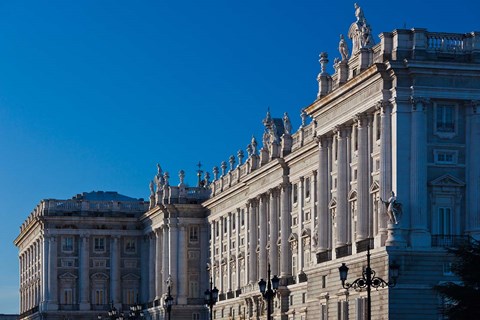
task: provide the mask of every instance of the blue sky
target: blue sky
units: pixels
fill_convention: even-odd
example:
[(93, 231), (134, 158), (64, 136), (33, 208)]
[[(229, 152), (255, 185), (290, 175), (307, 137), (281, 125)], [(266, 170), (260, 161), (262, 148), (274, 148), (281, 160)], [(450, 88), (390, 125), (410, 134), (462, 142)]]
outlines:
[[(315, 100), (317, 91), (318, 56), (323, 50), (329, 53), (330, 65), (339, 54), (337, 48), (340, 33), (345, 35), (355, 19), (353, 1), (274, 0), (138, 1), (108, 0), (57, 1), (5, 0), (0, 3), (0, 187), (1, 210), (0, 241), (3, 261), (0, 265), (0, 313), (18, 313), (18, 253), (12, 242), (18, 234), (20, 225), (40, 200), (46, 198), (67, 199), (78, 193), (96, 190), (115, 191), (133, 197), (148, 198), (148, 184), (155, 173), (157, 161), (171, 175), (171, 183), (178, 183), (178, 170), (185, 169), (187, 182), (194, 185), (196, 165), (200, 160), (208, 171), (249, 143), (252, 133), (261, 141), (263, 119), (268, 107), (275, 118), (289, 112), (294, 129), (298, 128), (300, 110)], [(359, 2), (375, 34), (400, 28), (426, 28), (430, 31), (463, 33), (480, 30), (478, 16), (480, 5), (476, 0), (460, 0), (453, 2), (423, 1), (370, 1)]]

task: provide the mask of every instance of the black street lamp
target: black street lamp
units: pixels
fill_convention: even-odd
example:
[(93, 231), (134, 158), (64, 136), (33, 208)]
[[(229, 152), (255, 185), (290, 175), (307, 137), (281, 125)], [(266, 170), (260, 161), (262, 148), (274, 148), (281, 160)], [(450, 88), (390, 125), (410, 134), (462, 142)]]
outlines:
[(114, 306), (114, 304), (112, 300), (110, 307), (110, 309), (107, 314), (110, 320), (124, 320), (124, 314), (119, 312), (118, 311)]
[(353, 288), (360, 291), (364, 288), (368, 289), (367, 290), (367, 320), (371, 320), (371, 289), (372, 287), (377, 289), (381, 287), (394, 287), (396, 283), (399, 273), (399, 266), (394, 262), (389, 265), (389, 273), (391, 280), (387, 282), (381, 278), (375, 276), (375, 271), (371, 269), (370, 262), (370, 249), (371, 248), (367, 247), (367, 266), (362, 273), (362, 277), (355, 280), (351, 283), (346, 283), (348, 272), (348, 268), (344, 262), (339, 268), (340, 278), (343, 288), (347, 289)]
[(210, 280), (210, 288), (208, 289), (204, 292), (205, 298), (205, 304), (208, 308), (209, 306), (210, 314), (210, 320), (214, 319), (213, 318), (213, 308), (216, 303), (218, 299), (218, 295), (219, 291), (215, 286), (213, 289), (213, 283), (211, 278)]
[(174, 300), (174, 299), (171, 295), (171, 288), (169, 284), (168, 289), (168, 293), (164, 300), (164, 306), (166, 311), (168, 315), (168, 320), (172, 319), (171, 318), (171, 313), (172, 307)]
[(279, 283), (280, 279), (275, 275), (270, 279), (271, 274), (270, 265), (269, 263), (268, 266), (268, 282), (267, 282), (263, 279), (260, 280), (258, 284), (263, 297), (267, 302), (267, 320), (271, 320), (272, 318), (272, 307), (273, 299), (279, 286)]
[(129, 308), (130, 309), (129, 318), (133, 320), (143, 319), (144, 315), (142, 311), (143, 308), (141, 304), (139, 303), (138, 302), (138, 295), (137, 297), (137, 303)]

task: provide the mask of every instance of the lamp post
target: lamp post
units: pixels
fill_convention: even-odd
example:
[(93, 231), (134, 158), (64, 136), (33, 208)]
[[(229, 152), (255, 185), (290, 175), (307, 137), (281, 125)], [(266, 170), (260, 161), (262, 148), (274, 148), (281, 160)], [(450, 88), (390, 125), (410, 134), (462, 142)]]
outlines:
[(166, 311), (168, 315), (168, 320), (172, 319), (171, 318), (171, 313), (172, 307), (174, 300), (174, 299), (171, 295), (171, 288), (169, 284), (168, 288), (168, 292), (167, 295), (164, 300), (164, 306)]
[(377, 289), (381, 287), (395, 287), (399, 272), (399, 266), (394, 262), (389, 265), (389, 270), (391, 281), (386, 281), (379, 277), (376, 277), (375, 271), (371, 269), (370, 262), (370, 249), (371, 248), (367, 247), (367, 266), (362, 273), (362, 277), (355, 280), (351, 283), (346, 283), (348, 272), (348, 268), (344, 262), (339, 268), (340, 278), (342, 282), (342, 287), (348, 290), (348, 289), (353, 288), (360, 291), (364, 288), (368, 289), (367, 290), (367, 320), (371, 320), (371, 289), (372, 287)]
[(118, 310), (114, 307), (113, 300), (111, 303), (110, 309), (107, 314), (110, 320), (124, 320), (124, 316), (123, 313), (118, 312)]
[(213, 307), (216, 303), (218, 299), (218, 295), (219, 291), (216, 287), (213, 287), (213, 283), (211, 278), (210, 280), (210, 288), (208, 289), (204, 292), (205, 298), (205, 304), (208, 308), (209, 306), (210, 314), (210, 320), (214, 319), (213, 318)]
[(267, 302), (267, 320), (271, 320), (272, 314), (272, 305), (273, 299), (279, 286), (279, 282), (280, 280), (275, 274), (271, 279), (270, 277), (271, 275), (270, 264), (268, 264), (268, 282), (263, 279), (260, 280), (258, 284), (263, 297)]

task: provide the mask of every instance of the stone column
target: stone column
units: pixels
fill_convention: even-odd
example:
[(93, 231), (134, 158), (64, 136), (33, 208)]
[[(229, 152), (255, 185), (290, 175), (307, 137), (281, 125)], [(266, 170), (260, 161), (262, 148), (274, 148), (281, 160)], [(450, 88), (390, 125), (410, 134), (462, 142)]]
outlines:
[[(169, 260), (169, 270), (170, 268), (169, 274), (174, 282), (172, 289), (172, 295), (178, 295), (178, 280), (179, 282), (178, 276), (179, 266), (176, 259), (179, 248), (179, 238), (178, 223), (177, 218), (170, 217), (168, 227), (169, 225), (169, 251), (168, 249), (170, 259)], [(177, 284), (174, 283), (177, 282)]]
[(235, 261), (236, 277), (235, 281), (236, 283), (236, 287), (232, 288), (233, 290), (237, 290), (241, 288), (241, 281), (243, 281), (244, 280), (240, 278), (241, 269), (239, 256), (240, 254), (240, 236), (242, 228), (241, 227), (241, 210), (237, 208), (235, 217), (236, 221), (235, 220), (236, 230), (235, 241), (236, 245), (235, 250), (235, 257), (236, 257)]
[(151, 231), (149, 238), (149, 301), (154, 301), (156, 297), (155, 286), (155, 279), (156, 281), (155, 272), (155, 256), (156, 250), (155, 246), (156, 242), (155, 233)]
[(256, 212), (256, 204), (255, 200), (251, 199), (247, 204), (249, 210), (248, 214), (249, 222), (249, 239), (248, 243), (249, 259), (248, 267), (249, 277), (249, 283), (253, 285), (257, 283), (258, 279), (257, 278), (257, 259), (256, 255), (257, 237)]
[[(412, 98), (411, 131), (410, 182), (410, 210), (411, 246), (431, 246), (431, 238), (428, 229), (428, 219), (427, 214), (428, 210), (427, 199), (428, 201), (427, 184), (427, 131), (426, 108), (429, 101), (419, 98)], [(402, 217), (399, 217), (401, 226), (408, 226), (408, 221), (402, 221)], [(396, 195), (400, 197), (397, 201), (402, 202), (401, 195)]]
[(211, 238), (210, 245), (210, 267), (212, 271), (216, 257), (215, 253), (216, 241), (216, 222), (215, 220), (211, 220), (210, 223), (211, 235), (210, 240)]
[(369, 193), (369, 188), (368, 153), (368, 134), (366, 126), (368, 120), (366, 114), (357, 114), (356, 119), (358, 125), (357, 130), (357, 142), (358, 146), (357, 150), (358, 154), (357, 171), (357, 220), (356, 237), (355, 241), (358, 242), (368, 238), (368, 224), (369, 220), (368, 199), (370, 198)]
[(317, 248), (318, 252), (323, 252), (328, 250), (329, 222), (329, 200), (328, 175), (329, 175), (328, 168), (328, 137), (319, 137), (318, 140), (319, 151), (318, 172), (318, 186), (317, 191), (318, 195), (317, 210), (318, 218), (317, 231), (318, 241)]
[[(42, 258), (42, 262), (41, 266), (42, 270), (42, 310), (46, 310), (46, 305), (49, 300), (48, 293), (49, 295), (48, 289), (49, 277), (48, 279), (49, 271), (48, 273), (49, 267), (49, 259), (50, 255), (49, 251), (50, 243), (49, 245), (50, 240), (50, 236), (45, 234), (43, 236)], [(26, 280), (25, 271), (25, 255), (23, 255), (24, 264), (23, 283), (25, 286), (25, 278)], [(24, 297), (24, 307), (25, 305), (25, 295)], [(25, 294), (25, 291), (22, 292)]]
[(90, 251), (89, 242), (89, 234), (81, 234), (80, 237), (79, 260), (79, 292), (80, 296), (79, 303), (79, 310), (90, 310), (90, 290), (89, 286), (90, 282), (89, 269), (90, 271), (89, 262), (89, 255)]
[(310, 247), (310, 256), (309, 258), (310, 264), (317, 263), (311, 258), (315, 256), (315, 247), (318, 242), (318, 238), (316, 235), (316, 222), (317, 224), (316, 216), (316, 212), (317, 180), (317, 170), (313, 170), (311, 175), (310, 184), (310, 228), (311, 232)]
[(162, 282), (162, 292), (165, 293), (168, 291), (168, 286), (166, 281), (171, 273), (169, 267), (169, 235), (170, 229), (165, 225), (163, 225), (162, 230), (162, 260), (161, 265), (162, 265), (161, 269), (162, 279), (161, 284)]
[(49, 281), (48, 287), (49, 295), (49, 303), (48, 310), (58, 310), (58, 294), (57, 271), (57, 235), (51, 235), (49, 243), (49, 253), (50, 253), (48, 257), (49, 261), (48, 265), (49, 267), (49, 273), (48, 277)]
[[(382, 101), (377, 106), (381, 113), (380, 119), (381, 121), (381, 126), (380, 159), (380, 196), (383, 200), (387, 200), (390, 196), (390, 192), (392, 191), (392, 166), (391, 123), (391, 105), (389, 102)], [(378, 233), (375, 239), (375, 247), (383, 246), (385, 242), (387, 233), (387, 221), (388, 219), (385, 206), (380, 203), (380, 207), (378, 221)]]
[(270, 255), (269, 259), (271, 267), (271, 271), (272, 275), (279, 275), (278, 260), (278, 244), (277, 246), (278, 238), (278, 205), (277, 207), (278, 201), (278, 189), (271, 189), (269, 193), (270, 199), (270, 203), (269, 207), (270, 211), (270, 234), (269, 239), (270, 251)]
[(470, 236), (477, 240), (480, 240), (480, 219), (479, 215), (480, 209), (480, 166), (479, 162), (480, 148), (480, 101), (471, 101), (467, 106), (467, 125), (468, 131), (467, 138), (467, 153), (466, 166), (467, 170), (466, 203), (467, 207), (466, 209), (467, 219), (466, 230)]
[(374, 134), (373, 127), (373, 114), (369, 113), (366, 116), (366, 120), (367, 128), (366, 126), (367, 136), (367, 161), (368, 183), (368, 213), (369, 211), (368, 237), (372, 238), (377, 232), (377, 225), (378, 227), (376, 215), (373, 211), (374, 206), (372, 197), (370, 193), (370, 188), (373, 182), (372, 174), (374, 165), (371, 155), (373, 151)]
[(259, 231), (260, 229), (259, 236), (259, 278), (263, 279), (267, 279), (267, 256), (266, 252), (267, 238), (267, 220), (266, 201), (265, 197), (266, 196), (262, 195), (258, 197), (259, 205)]
[[(296, 227), (298, 236), (297, 255), (298, 259), (297, 260), (297, 273), (302, 273), (304, 266), (304, 246), (301, 235), (303, 227), (304, 219), (304, 177), (301, 177), (298, 184), (297, 193), (297, 211), (298, 223)], [(297, 275), (293, 275), (294, 277)]]
[(334, 129), (337, 136), (337, 210), (336, 214), (337, 226), (337, 236), (335, 246), (337, 247), (341, 247), (347, 244), (348, 234), (347, 225), (348, 195), (348, 185), (347, 172), (348, 168), (347, 157), (347, 150), (346, 127), (339, 126)]
[(232, 226), (231, 222), (232, 218), (231, 216), (231, 212), (228, 212), (226, 219), (227, 229), (227, 239), (229, 239), (228, 243), (227, 252), (227, 279), (228, 283), (225, 286), (227, 292), (232, 290), (232, 285), (231, 287), (232, 281), (232, 277), (231, 279), (232, 272), (230, 264), (231, 252), (232, 251), (230, 238), (231, 240), (231, 226)]
[(149, 261), (148, 252), (148, 245), (149, 241), (147, 236), (141, 236), (143, 237), (139, 238), (141, 245), (141, 286), (140, 301), (138, 302), (143, 303), (148, 302), (148, 293), (149, 289), (148, 286), (149, 282), (148, 278), (149, 268), (149, 264), (146, 262)]
[[(214, 251), (200, 250), (200, 269), (199, 274), (200, 276), (199, 281), (199, 285), (201, 289), (205, 288), (209, 288), (209, 283), (205, 273), (205, 269), (202, 269), (207, 266), (209, 255), (209, 251), (212, 258), (214, 255)], [(200, 248), (208, 248), (209, 244), (209, 231), (208, 226), (200, 226)], [(211, 238), (213, 243), (214, 234), (212, 234)], [(204, 291), (199, 291), (202, 292)]]
[(223, 277), (223, 265), (222, 261), (224, 257), (223, 245), (224, 241), (223, 238), (224, 222), (224, 218), (220, 216), (219, 223), (219, 261), (218, 268), (219, 280), (217, 285), (220, 292), (226, 292), (226, 289), (224, 288)]
[(161, 227), (154, 230), (155, 242), (155, 282), (154, 280), (155, 286), (155, 300), (160, 300), (162, 296), (163, 292), (163, 283), (164, 283), (162, 275), (163, 246), (162, 242), (163, 238), (163, 231)]
[(110, 287), (111, 293), (111, 297), (113, 302), (117, 307), (121, 308), (120, 287), (120, 243), (118, 234), (111, 237), (110, 249), (111, 248), (110, 274), (111, 280), (110, 278), (111, 289)]
[(289, 245), (288, 239), (291, 232), (290, 227), (290, 222), (291, 218), (290, 213), (290, 185), (287, 183), (282, 183), (280, 186), (281, 190), (280, 199), (281, 224), (280, 233), (281, 234), (280, 261), (280, 277), (284, 279), (288, 278), (291, 274), (290, 262)]
[[(178, 288), (177, 303), (183, 305), (187, 305), (187, 298), (188, 294), (187, 290), (188, 278), (188, 267), (187, 246), (186, 239), (187, 235), (186, 229), (186, 225), (182, 223), (178, 227), (178, 246), (171, 249), (178, 249), (178, 271), (176, 275), (177, 285)], [(171, 256), (175, 256), (174, 252)]]

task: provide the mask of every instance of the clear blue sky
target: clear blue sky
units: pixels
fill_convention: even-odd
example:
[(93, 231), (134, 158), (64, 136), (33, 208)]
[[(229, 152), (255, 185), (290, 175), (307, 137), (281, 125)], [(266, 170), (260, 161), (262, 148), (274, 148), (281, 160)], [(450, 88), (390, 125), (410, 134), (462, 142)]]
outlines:
[[(317, 94), (318, 55), (322, 51), (328, 51), (331, 63), (339, 54), (337, 49), (339, 34), (346, 34), (355, 17), (353, 1), (274, 0), (138, 1), (105, 0), (59, 1), (4, 0), (0, 4), (0, 219), (0, 238), (2, 261), (0, 265), (0, 313), (18, 313), (18, 253), (12, 242), (18, 234), (20, 225), (40, 200), (46, 198), (67, 199), (78, 193), (95, 190), (114, 191), (133, 197), (148, 197), (148, 184), (155, 173), (157, 161), (171, 175), (171, 183), (178, 183), (178, 170), (185, 169), (188, 183), (194, 184), (196, 164), (201, 161), (208, 170), (247, 146), (253, 133), (261, 141), (263, 118), (268, 107), (276, 118), (288, 111), (294, 127), (298, 129), (300, 109), (312, 102)], [(422, 27), (432, 31), (459, 32), (480, 31), (479, 15), (480, 5), (477, 0), (439, 1), (369, 1), (358, 1), (375, 34), (400, 28)]]

